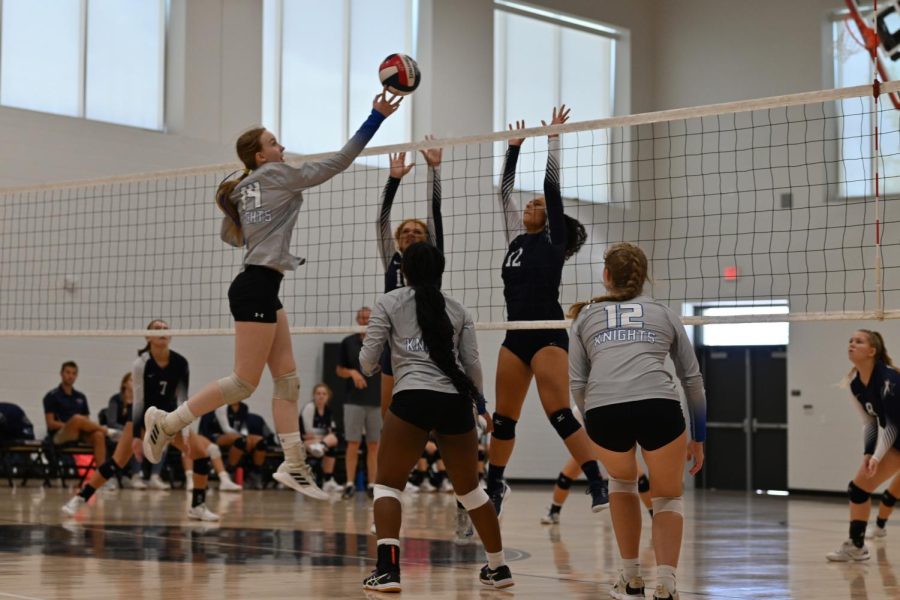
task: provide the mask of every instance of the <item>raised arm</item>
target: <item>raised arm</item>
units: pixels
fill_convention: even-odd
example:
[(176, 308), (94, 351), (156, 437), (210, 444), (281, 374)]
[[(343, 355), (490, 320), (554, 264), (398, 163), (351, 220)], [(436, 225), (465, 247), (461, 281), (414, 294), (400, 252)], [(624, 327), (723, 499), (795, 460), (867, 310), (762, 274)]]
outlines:
[(391, 259), (396, 251), (390, 224), (390, 216), (393, 202), (402, 178), (414, 167), (414, 162), (406, 166), (405, 162), (406, 152), (389, 155), (390, 166), (389, 177), (384, 188), (377, 226), (377, 237), (380, 256), (384, 270), (388, 269)]
[[(553, 245), (565, 248), (566, 244), (566, 231), (564, 219), (564, 212), (560, 187), (559, 171), (560, 159), (560, 141), (558, 133), (548, 136), (548, 156), (544, 184), (544, 192), (550, 238)], [(550, 126), (564, 123), (568, 120), (570, 111), (562, 104), (558, 109), (554, 108)], [(541, 125), (548, 126), (543, 120)]]
[(394, 96), (389, 100), (385, 91), (375, 97), (372, 111), (367, 119), (341, 150), (326, 159), (315, 162), (308, 162), (296, 168), (285, 165), (284, 172), (286, 186), (293, 192), (297, 193), (305, 189), (323, 183), (349, 167), (355, 159), (374, 135), (386, 117), (393, 113), (398, 108), (402, 98)]
[[(427, 225), (429, 233), (429, 242), (443, 252), (444, 246), (444, 240), (441, 207), (441, 182), (440, 167), (442, 159), (442, 148), (430, 148), (421, 152), (428, 166), (427, 181), (427, 187), (429, 191), (429, 202), (427, 212)], [(433, 140), (435, 136), (426, 136), (426, 140)]]
[[(514, 187), (516, 166), (523, 138), (510, 139), (502, 170), (502, 176), (500, 190), (500, 197), (501, 207), (504, 212), (506, 240), (508, 245), (516, 237), (525, 232), (521, 211), (512, 196), (512, 192)], [(525, 121), (516, 121), (515, 126), (509, 125), (509, 130), (516, 130), (525, 128)]]

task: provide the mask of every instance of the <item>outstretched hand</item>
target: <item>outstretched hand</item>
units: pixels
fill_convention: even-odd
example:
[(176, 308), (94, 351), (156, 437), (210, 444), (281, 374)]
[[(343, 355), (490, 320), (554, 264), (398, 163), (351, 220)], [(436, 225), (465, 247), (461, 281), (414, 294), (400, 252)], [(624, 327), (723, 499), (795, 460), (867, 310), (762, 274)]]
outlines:
[[(515, 121), (515, 128), (513, 124), (508, 125), (510, 131), (514, 131), (518, 130), (525, 129), (525, 120)], [(525, 138), (524, 137), (520, 138), (512, 138), (508, 141), (509, 146), (521, 146)]]
[[(431, 148), (420, 151), (429, 167), (435, 168), (441, 164), (442, 158), (442, 148)], [(425, 141), (431, 141), (435, 139), (435, 135), (425, 135)]]
[(394, 113), (399, 107), (404, 97), (393, 94), (388, 99), (388, 95), (387, 87), (384, 87), (382, 93), (376, 95), (373, 104), (373, 109), (380, 113), (385, 117), (387, 117)]
[(390, 177), (399, 179), (409, 173), (411, 169), (415, 166), (415, 162), (405, 165), (406, 152), (402, 152), (389, 155), (390, 165)]
[[(559, 107), (554, 107), (550, 124), (550, 126), (555, 125), (564, 124), (569, 120), (570, 110), (564, 103)], [(542, 126), (549, 126), (546, 122), (542, 120)], [(551, 134), (551, 137), (557, 135), (559, 134)]]

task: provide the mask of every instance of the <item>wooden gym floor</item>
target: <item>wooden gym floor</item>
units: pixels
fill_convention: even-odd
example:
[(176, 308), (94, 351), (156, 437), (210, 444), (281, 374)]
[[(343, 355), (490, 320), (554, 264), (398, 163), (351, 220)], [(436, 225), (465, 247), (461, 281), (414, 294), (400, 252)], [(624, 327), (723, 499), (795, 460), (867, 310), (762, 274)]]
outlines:
[[(59, 509), (71, 493), (60, 488), (0, 488), (0, 598), (127, 598), (131, 600), (166, 598), (221, 599), (390, 597), (362, 591), (360, 583), (374, 565), (375, 540), (368, 532), (371, 521), (371, 502), (363, 493), (348, 501), (315, 502), (288, 491), (250, 491), (229, 495), (211, 492), (208, 505), (223, 516), (220, 526), (192, 523), (185, 518), (189, 495), (181, 490), (161, 492), (100, 492), (76, 519), (64, 519)], [(871, 561), (851, 565), (826, 563), (823, 555), (846, 538), (847, 504), (836, 499), (767, 497), (740, 493), (690, 492), (686, 496), (685, 538), (678, 580), (681, 599), (796, 598), (869, 600), (900, 597), (895, 565), (900, 573), (900, 527), (892, 530), (884, 541), (870, 542)], [(476, 580), (483, 558), (479, 543), (459, 544), (454, 541), (455, 503), (450, 495), (433, 493), (407, 497), (404, 504), (402, 598), (606, 598), (618, 561), (608, 513), (592, 514), (582, 488), (575, 487), (558, 526), (542, 526), (538, 521), (549, 502), (550, 487), (515, 486), (503, 516), (504, 541), (516, 584), (508, 593), (487, 588)], [(648, 577), (648, 596), (652, 595), (653, 561), (646, 519), (641, 558)]]

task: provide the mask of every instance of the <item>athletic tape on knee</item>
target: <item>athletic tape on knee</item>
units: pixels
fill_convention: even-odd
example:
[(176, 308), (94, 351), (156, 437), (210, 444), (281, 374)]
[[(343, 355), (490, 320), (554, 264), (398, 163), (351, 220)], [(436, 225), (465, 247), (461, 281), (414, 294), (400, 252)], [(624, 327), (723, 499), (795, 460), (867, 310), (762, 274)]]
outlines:
[(114, 462), (112, 458), (110, 458), (103, 463), (98, 469), (98, 471), (103, 478), (107, 480), (112, 479), (115, 475), (117, 467)]
[(860, 488), (852, 481), (848, 485), (848, 494), (850, 502), (856, 504), (862, 504), (870, 500), (871, 494)]
[(897, 503), (897, 498), (891, 494), (890, 490), (886, 490), (882, 495), (881, 504), (888, 507), (892, 507)]
[(193, 470), (194, 474), (202, 476), (208, 476), (210, 472), (211, 468), (211, 461), (208, 457), (204, 458), (197, 459), (193, 461)]
[(683, 516), (683, 497), (659, 497), (652, 499), (652, 504), (654, 515), (664, 512), (673, 512)]
[(210, 459), (217, 459), (221, 458), (221, 451), (217, 444), (212, 443), (207, 446), (206, 450)]
[(555, 412), (549, 416), (549, 420), (561, 439), (565, 440), (580, 429), (581, 425), (575, 417), (570, 407)]
[(226, 377), (218, 380), (217, 382), (226, 404), (236, 404), (251, 396), (256, 387), (241, 379), (234, 373)]
[(489, 497), (484, 489), (480, 486), (476, 486), (476, 488), (469, 492), (461, 496), (457, 495), (457, 500), (468, 512), (479, 508), (489, 501)]
[(645, 473), (639, 477), (638, 482), (638, 493), (644, 493), (650, 490), (650, 483), (649, 479)]
[(376, 502), (382, 498), (392, 498), (401, 503), (402, 493), (400, 490), (379, 484), (374, 484), (374, 501)]
[(493, 430), (492, 434), (494, 438), (502, 440), (510, 440), (515, 438), (515, 430), (517, 421), (509, 417), (507, 417), (496, 412), (494, 412), (492, 417), (493, 423)]
[(570, 489), (573, 482), (573, 479), (569, 477), (562, 473), (560, 473), (557, 480), (556, 485), (561, 489), (566, 490)]
[(294, 403), (298, 401), (299, 393), (300, 381), (296, 370), (289, 373), (273, 378), (274, 389), (273, 394), (273, 398), (283, 400)]
[(619, 493), (637, 494), (639, 489), (637, 480), (623, 480), (610, 477), (608, 487), (608, 494)]
[(247, 445), (247, 439), (245, 436), (241, 436), (234, 441), (232, 445), (236, 448), (242, 451), (246, 451)]

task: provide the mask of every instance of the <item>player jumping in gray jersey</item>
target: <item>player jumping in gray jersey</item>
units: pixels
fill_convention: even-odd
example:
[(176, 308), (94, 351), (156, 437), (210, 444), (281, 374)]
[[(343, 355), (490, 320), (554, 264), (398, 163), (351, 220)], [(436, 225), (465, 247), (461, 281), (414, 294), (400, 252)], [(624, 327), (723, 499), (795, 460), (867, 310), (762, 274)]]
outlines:
[(237, 138), (236, 151), (246, 169), (240, 179), (223, 182), (217, 190), (216, 202), (226, 215), (223, 220), (221, 238), (232, 245), (246, 248), (243, 270), (237, 275), (228, 291), (230, 308), (235, 320), (235, 358), (233, 374), (209, 384), (171, 413), (150, 408), (146, 414), (145, 454), (151, 462), (158, 462), (175, 434), (203, 415), (223, 405), (237, 403), (249, 397), (256, 388), (267, 365), (273, 378), (272, 414), (285, 459), (273, 476), (279, 482), (309, 496), (324, 500), (329, 497), (317, 485), (308, 465), (299, 432), (298, 407), (299, 384), (287, 316), (278, 297), (283, 272), (295, 269), (305, 261), (289, 253), (294, 226), (303, 202), (303, 191), (326, 181), (348, 168), (376, 132), (383, 120), (397, 110), (402, 98), (388, 98), (386, 89), (373, 100), (373, 110), (361, 127), (340, 151), (322, 161), (305, 163), (297, 169), (284, 162), (284, 148), (270, 131), (258, 128), (249, 131)]
[[(568, 316), (574, 319), (569, 352), (570, 388), (576, 403), (582, 411), (589, 436), (599, 447), (601, 460), (608, 470), (611, 514), (623, 567), (610, 595), (620, 600), (644, 599), (644, 586), (638, 556), (641, 527), (641, 515), (635, 445), (639, 444), (649, 472), (653, 514), (653, 542), (657, 566), (656, 600), (678, 600), (675, 576), (682, 541), (683, 519), (683, 474), (687, 450), (694, 458), (692, 476), (701, 469), (706, 428), (705, 393), (694, 349), (677, 315), (668, 307), (641, 293), (647, 277), (647, 259), (640, 247), (625, 243), (611, 246), (605, 254), (603, 281), (608, 294), (572, 306)], [(691, 441), (688, 437), (676, 384), (663, 364), (670, 355), (685, 393), (691, 420)]]
[(364, 582), (365, 589), (400, 592), (399, 537), (401, 521), (401, 497), (410, 469), (416, 463), (433, 429), (459, 503), (466, 508), (483, 542), (488, 561), (479, 574), (481, 583), (501, 589), (513, 585), (511, 574), (504, 562), (499, 522), (489, 497), (478, 483), (477, 440), (473, 408), (482, 401), (482, 376), (473, 321), (465, 306), (441, 293), (440, 284), (445, 264), (443, 254), (434, 246), (421, 242), (409, 246), (403, 254), (402, 268), (408, 287), (398, 289), (379, 298), (373, 310), (360, 356), (361, 368), (368, 376), (378, 370), (384, 343), (390, 344), (395, 383), (390, 410), (385, 414), (375, 490), (374, 514), (378, 541), (378, 559), (376, 569)]

